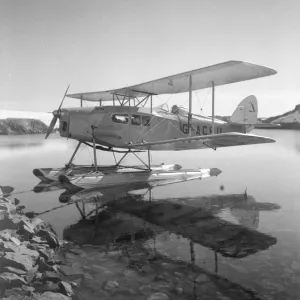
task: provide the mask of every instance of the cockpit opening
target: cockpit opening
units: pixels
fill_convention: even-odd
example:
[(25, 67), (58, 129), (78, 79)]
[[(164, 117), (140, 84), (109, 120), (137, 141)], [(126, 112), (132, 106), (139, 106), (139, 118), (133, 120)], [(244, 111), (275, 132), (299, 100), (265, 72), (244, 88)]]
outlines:
[[(147, 116), (135, 114), (134, 114), (132, 115), (131, 116), (131, 125), (138, 126), (149, 126), (150, 124), (151, 116)], [(113, 114), (111, 118), (114, 123), (128, 124), (129, 115), (127, 114)]]
[(113, 114), (111, 118), (114, 123), (128, 124), (128, 114)]

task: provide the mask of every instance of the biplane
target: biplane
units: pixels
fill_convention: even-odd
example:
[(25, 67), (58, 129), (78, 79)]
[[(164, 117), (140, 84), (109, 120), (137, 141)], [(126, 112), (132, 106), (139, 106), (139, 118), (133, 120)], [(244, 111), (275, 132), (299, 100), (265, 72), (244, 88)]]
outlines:
[[(57, 110), (53, 111), (53, 117), (46, 135), (46, 139), (53, 130), (58, 119), (59, 121), (59, 132), (62, 137), (78, 140), (78, 144), (70, 160), (64, 168), (52, 169), (35, 169), (34, 174), (42, 180), (59, 181), (64, 184), (71, 184), (82, 189), (102, 186), (110, 186), (149, 181), (157, 182), (162, 180), (166, 183), (170, 183), (218, 175), (221, 171), (215, 168), (211, 169), (181, 170), (181, 166), (175, 165), (161, 165), (151, 166), (150, 151), (177, 151), (197, 149), (214, 149), (224, 147), (268, 143), (275, 141), (266, 137), (250, 134), (257, 120), (258, 107), (256, 97), (252, 95), (243, 99), (227, 122), (215, 118), (215, 88), (219, 86), (268, 76), (276, 74), (275, 70), (262, 66), (240, 61), (230, 61), (214, 65), (123, 88), (97, 92), (69, 94), (67, 90)], [(206, 88), (212, 88), (212, 117), (206, 117), (192, 112), (192, 91)], [(153, 97), (164, 94), (178, 94), (188, 92), (189, 105), (187, 109), (174, 105), (170, 110), (162, 105), (153, 108)], [(74, 166), (72, 163), (81, 144), (93, 147), (94, 161), (92, 166)], [(121, 159), (111, 166), (97, 165), (97, 150), (123, 153)], [(126, 166), (121, 164), (128, 154), (134, 154), (143, 164), (139, 166)], [(81, 107), (67, 108), (62, 108), (65, 97), (80, 99)], [(83, 101), (90, 101), (96, 103), (95, 107), (82, 107)], [(148, 161), (141, 160), (139, 152), (148, 152)]]

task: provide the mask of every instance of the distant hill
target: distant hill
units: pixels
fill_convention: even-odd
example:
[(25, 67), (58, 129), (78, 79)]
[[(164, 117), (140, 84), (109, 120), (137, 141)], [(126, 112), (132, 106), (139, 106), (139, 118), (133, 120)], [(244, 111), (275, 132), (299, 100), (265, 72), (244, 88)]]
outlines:
[[(283, 114), (267, 118), (259, 118), (257, 119), (257, 123), (256, 128), (273, 129), (280, 129), (278, 128), (287, 129), (300, 129), (300, 104), (297, 104), (294, 109)], [(227, 122), (230, 120), (230, 116), (216, 116), (216, 118)]]
[(52, 117), (52, 113), (38, 112), (21, 111), (5, 110), (0, 110), (0, 135), (38, 134), (42, 134), (46, 133), (49, 124), (50, 124)]
[(32, 119), (8, 118), (6, 119), (0, 119), (0, 135), (12, 135), (33, 134), (39, 134), (46, 133), (48, 126), (40, 120)]
[(270, 117), (264, 120), (263, 123), (279, 124), (284, 128), (296, 129), (300, 129), (300, 104), (297, 104), (294, 109), (283, 114), (272, 117)]
[(0, 119), (14, 118), (23, 119), (32, 119), (39, 120), (43, 122), (48, 125), (49, 125), (53, 116), (52, 113), (42, 112), (23, 111), (7, 110), (0, 110)]

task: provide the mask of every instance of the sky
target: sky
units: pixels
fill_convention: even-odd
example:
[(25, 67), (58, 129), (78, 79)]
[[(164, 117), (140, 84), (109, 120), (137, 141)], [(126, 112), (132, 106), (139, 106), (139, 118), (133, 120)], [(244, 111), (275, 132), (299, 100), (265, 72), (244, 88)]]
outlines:
[[(132, 85), (230, 60), (241, 60), (263, 65), (276, 70), (277, 75), (216, 88), (216, 98), (215, 111), (217, 115), (230, 115), (241, 100), (249, 95), (256, 95), (258, 99), (258, 116), (265, 117), (280, 114), (294, 108), (300, 101), (299, 69), (300, 65), (300, 2), (296, 0), (229, 0), (223, 1), (179, 0), (81, 0), (0, 0), (0, 109), (22, 110), (46, 112), (57, 109), (67, 87), (70, 83), (70, 93), (100, 91)], [(193, 94), (193, 112), (211, 115), (211, 90), (201, 90)], [(188, 94), (164, 95), (154, 100), (154, 105), (167, 104), (187, 105)], [(79, 106), (79, 100), (66, 98), (63, 107)]]

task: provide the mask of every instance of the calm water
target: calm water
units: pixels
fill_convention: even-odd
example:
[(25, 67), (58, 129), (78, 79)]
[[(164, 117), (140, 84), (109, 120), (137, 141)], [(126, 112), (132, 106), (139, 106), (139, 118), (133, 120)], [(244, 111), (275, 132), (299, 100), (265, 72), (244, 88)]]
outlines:
[[(261, 299), (300, 299), (300, 236), (299, 225), (300, 203), (300, 131), (256, 130), (256, 134), (271, 137), (278, 141), (274, 144), (234, 147), (225, 149), (173, 152), (152, 152), (152, 163), (177, 163), (185, 168), (208, 167), (217, 167), (224, 172), (216, 178), (177, 184), (153, 189), (153, 197), (159, 205), (167, 199), (167, 206), (178, 202), (183, 210), (189, 212), (191, 207), (203, 208), (230, 229), (233, 223), (242, 229), (246, 237), (249, 231), (252, 236), (244, 243), (245, 251), (241, 258), (225, 255), (235, 250), (234, 239), (231, 246), (227, 244), (225, 252), (213, 247), (225, 238), (217, 226), (214, 234), (211, 230), (206, 236), (200, 236), (201, 224), (196, 222), (190, 231), (184, 225), (177, 224), (174, 228), (173, 216), (170, 209), (164, 207), (165, 218), (163, 222), (154, 217), (144, 220), (157, 226), (161, 229), (147, 240), (149, 247), (155, 246), (157, 250), (174, 261), (190, 262), (192, 253), (192, 260), (200, 267), (210, 272), (215, 272), (231, 281), (256, 291)], [(45, 141), (44, 136), (35, 135), (31, 136), (0, 136), (0, 185), (10, 185), (15, 187), (15, 192), (30, 191), (39, 181), (32, 173), (33, 168), (48, 167), (61, 167), (69, 160), (77, 141), (62, 139), (54, 135)], [(29, 192), (16, 195), (26, 207), (27, 211), (43, 212), (62, 205), (57, 199), (62, 190), (38, 194)], [(76, 224), (80, 218), (79, 212), (73, 204), (41, 215), (44, 220), (52, 224), (60, 236), (65, 235), (70, 225)], [(75, 163), (90, 164), (93, 151), (83, 148), (76, 158)], [(99, 164), (109, 164), (114, 162), (112, 154), (99, 152), (98, 158)], [(126, 205), (126, 213), (132, 214), (133, 218), (140, 217), (138, 211), (130, 211)], [(140, 163), (132, 159), (128, 159), (129, 163)], [(248, 199), (243, 195), (247, 188)]]

